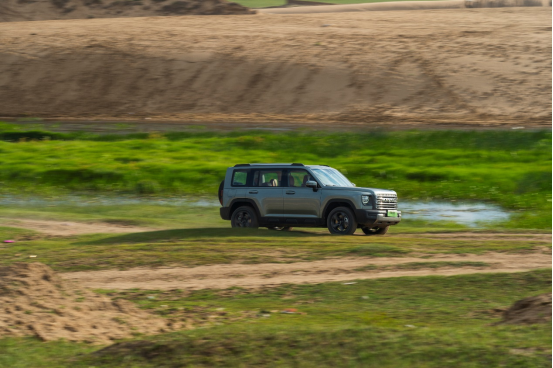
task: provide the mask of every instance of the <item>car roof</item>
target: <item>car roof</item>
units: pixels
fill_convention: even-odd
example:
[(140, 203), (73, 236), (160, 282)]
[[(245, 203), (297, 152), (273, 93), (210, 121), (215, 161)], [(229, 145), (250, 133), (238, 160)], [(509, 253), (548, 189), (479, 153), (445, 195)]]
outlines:
[(328, 165), (305, 165), (301, 163), (252, 163), (248, 164), (237, 164), (233, 167), (281, 167), (285, 166), (302, 167), (328, 167)]

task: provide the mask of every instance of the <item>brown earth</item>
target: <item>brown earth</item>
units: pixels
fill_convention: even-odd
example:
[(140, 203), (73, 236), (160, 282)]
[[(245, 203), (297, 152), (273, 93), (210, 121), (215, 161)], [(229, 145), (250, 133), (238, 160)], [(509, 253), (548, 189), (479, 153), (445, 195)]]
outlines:
[(222, 0), (103, 0), (1, 0), (0, 5), (0, 22), (14, 22), (42, 20), (79, 19), (104, 18), (139, 17), (160, 15), (164, 16), (173, 15), (210, 15), (233, 14), (251, 14), (256, 13), (236, 3)]
[(37, 231), (41, 233), (49, 235), (66, 236), (82, 234), (103, 233), (128, 233), (149, 231), (153, 231), (155, 229), (150, 228), (108, 223), (89, 223), (66, 221), (38, 220), (26, 219), (4, 219), (0, 218), (3, 226), (17, 227)]
[(503, 314), (503, 319), (499, 324), (530, 324), (541, 323), (551, 321), (552, 317), (552, 294), (549, 293), (523, 299), (516, 302)]
[[(479, 8), (516, 7), (551, 7), (550, 0), (444, 0), (440, 1), (397, 1), (353, 4), (335, 5), (320, 3), (315, 4), (320, 5), (315, 8), (308, 6), (298, 6), (286, 7), (288, 6), (266, 8), (258, 10), (261, 14), (301, 14), (324, 13), (347, 12), (382, 11), (413, 10), (444, 9)], [(308, 5), (307, 2), (294, 2), (298, 5)]]
[(177, 326), (172, 326), (170, 322), (141, 310), (130, 302), (120, 299), (116, 300), (94, 293), (63, 280), (48, 267), (39, 263), (19, 263), (6, 267), (0, 267), (0, 337), (34, 335), (44, 341), (49, 341), (63, 338), (69, 341), (82, 341), (94, 343), (108, 343), (112, 340), (132, 337), (136, 333), (144, 333), (151, 334), (169, 331)]
[(430, 124), (445, 126), (463, 124), (468, 126), (551, 127), (551, 12), (549, 8), (527, 8), (467, 9), (286, 15), (157, 17), (9, 23), (0, 24), (0, 116), (32, 116), (86, 119), (182, 120), (201, 122), (267, 122), (277, 125), (283, 122), (298, 121), (341, 125), (354, 123), (364, 126), (383, 124), (387, 126)]
[[(202, 266), (187, 268), (159, 268), (153, 269), (137, 268), (123, 271), (115, 270), (75, 272), (60, 274), (63, 279), (75, 281), (86, 287), (108, 289), (138, 289), (154, 290), (181, 289), (188, 290), (211, 289), (223, 289), (233, 287), (256, 288), (277, 286), (287, 284), (318, 283), (394, 277), (440, 275), (444, 276), (479, 273), (519, 272), (551, 267), (551, 254), (547, 252), (540, 252), (521, 254), (512, 254), (491, 252), (481, 255), (437, 255), (429, 259), (411, 257), (339, 258), (308, 262), (299, 262), (288, 264), (241, 264)], [(410, 270), (396, 269), (392, 266), (419, 262), (485, 262), (490, 266), (476, 267), (465, 267), (415, 268)]]

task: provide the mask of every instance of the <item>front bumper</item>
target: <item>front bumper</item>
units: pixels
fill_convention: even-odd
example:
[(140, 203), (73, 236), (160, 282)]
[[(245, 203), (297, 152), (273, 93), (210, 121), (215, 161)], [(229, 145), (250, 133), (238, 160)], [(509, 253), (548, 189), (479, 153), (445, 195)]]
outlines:
[(398, 217), (387, 217), (387, 210), (355, 210), (356, 219), (359, 225), (362, 225), (368, 227), (373, 227), (375, 226), (384, 227), (398, 224), (401, 220), (401, 211), (397, 211), (398, 213)]

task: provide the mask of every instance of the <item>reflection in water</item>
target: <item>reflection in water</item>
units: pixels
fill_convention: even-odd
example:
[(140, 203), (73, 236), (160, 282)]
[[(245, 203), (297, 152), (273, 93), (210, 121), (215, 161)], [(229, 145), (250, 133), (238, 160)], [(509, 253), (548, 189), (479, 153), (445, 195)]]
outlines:
[(510, 214), (500, 207), (488, 204), (465, 202), (445, 202), (436, 201), (420, 202), (402, 201), (399, 205), (403, 218), (410, 218), (437, 221), (447, 221), (454, 222), (470, 226), (477, 226), (479, 222), (490, 222), (507, 220)]
[[(220, 207), (219, 202), (215, 199), (195, 198), (182, 196), (168, 197), (154, 197), (130, 195), (66, 195), (57, 197), (13, 196), (0, 194), (0, 206), (29, 207), (48, 207), (67, 206), (72, 207), (95, 206), (130, 205), (190, 206), (209, 207)], [(497, 206), (482, 203), (433, 201), (422, 202), (416, 201), (402, 201), (398, 204), (404, 219), (417, 219), (454, 222), (470, 226), (476, 226), (481, 222), (503, 221), (509, 219), (509, 213)]]

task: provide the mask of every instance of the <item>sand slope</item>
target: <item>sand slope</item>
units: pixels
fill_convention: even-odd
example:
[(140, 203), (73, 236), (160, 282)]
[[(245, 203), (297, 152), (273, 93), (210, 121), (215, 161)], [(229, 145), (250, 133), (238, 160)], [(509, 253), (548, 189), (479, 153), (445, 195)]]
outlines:
[(206, 17), (163, 17), (10, 23), (0, 24), (0, 116), (42, 116), (81, 117), (85, 116), (185, 118), (191, 114), (198, 119), (204, 114), (223, 114), (252, 120), (265, 116), (282, 117), (293, 115), (341, 121), (399, 121), (403, 120), (456, 122), (463, 121), (550, 124), (551, 108), (551, 12), (549, 8), (504, 8), (500, 9), (465, 9), (295, 15), (218, 16)]
[(107, 343), (112, 340), (132, 337), (137, 332), (150, 334), (170, 331), (172, 328), (168, 321), (140, 309), (130, 302), (123, 300), (115, 300), (80, 288), (76, 285), (65, 282), (47, 266), (40, 263), (17, 263), (10, 266), (0, 267), (0, 337), (33, 335), (44, 341), (56, 340), (61, 338), (71, 341), (82, 341), (94, 343)]

